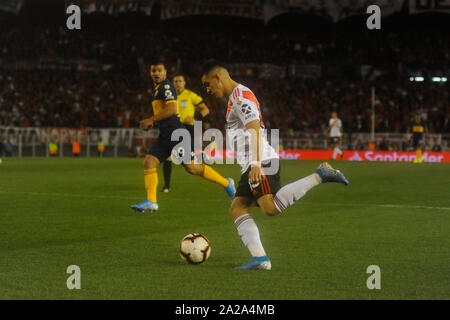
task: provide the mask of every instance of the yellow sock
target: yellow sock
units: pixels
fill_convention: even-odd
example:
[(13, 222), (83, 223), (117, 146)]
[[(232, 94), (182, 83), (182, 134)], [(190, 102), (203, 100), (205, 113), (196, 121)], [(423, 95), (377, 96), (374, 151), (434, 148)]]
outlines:
[(420, 158), (422, 158), (422, 152), (420, 148), (416, 150), (416, 161), (420, 163), (424, 160)]
[(204, 178), (209, 181), (220, 184), (221, 186), (226, 187), (229, 185), (229, 181), (223, 177), (208, 165), (204, 165), (204, 167), (203, 178)]
[(148, 169), (144, 170), (144, 173), (145, 187), (147, 191), (147, 200), (149, 200), (153, 202), (157, 202), (157, 196), (156, 198), (157, 193), (158, 177), (156, 168), (152, 168), (154, 169)]

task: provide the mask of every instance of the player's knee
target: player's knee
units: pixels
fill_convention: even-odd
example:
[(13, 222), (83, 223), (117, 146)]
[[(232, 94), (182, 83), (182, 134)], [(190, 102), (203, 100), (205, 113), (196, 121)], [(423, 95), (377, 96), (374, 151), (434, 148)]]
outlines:
[(143, 165), (144, 169), (149, 169), (149, 161), (146, 157), (143, 161)]
[(185, 167), (185, 168), (188, 173), (194, 175), (201, 175), (203, 172), (201, 165), (195, 164), (187, 164), (183, 166)]
[(156, 168), (157, 165), (154, 160), (150, 157), (145, 157), (144, 161), (143, 162), (144, 169), (151, 169)]
[(233, 220), (234, 221), (241, 215), (245, 213), (242, 209), (242, 208), (232, 206), (229, 211), (229, 213), (231, 217)]
[(233, 201), (231, 206), (229, 212), (230, 215), (234, 222), (239, 216), (248, 212), (247, 208), (242, 207), (240, 204)]
[(195, 175), (196, 173), (196, 172), (195, 168), (191, 165), (186, 165), (184, 166), (186, 171), (190, 174)]
[(264, 213), (269, 216), (274, 216), (278, 214), (279, 212), (273, 203), (267, 202), (262, 205), (261, 208)]

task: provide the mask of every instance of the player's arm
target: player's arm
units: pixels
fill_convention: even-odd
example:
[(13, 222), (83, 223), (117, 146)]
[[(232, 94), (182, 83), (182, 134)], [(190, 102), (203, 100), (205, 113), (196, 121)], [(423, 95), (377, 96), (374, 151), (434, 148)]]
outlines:
[(334, 125), (334, 124), (335, 123), (331, 122), (328, 127), (324, 132), (325, 134), (329, 134), (328, 133)]
[(203, 101), (196, 106), (197, 111), (202, 117), (203, 118), (207, 116), (210, 112), (209, 108), (207, 106)]
[(169, 100), (164, 103), (164, 107), (162, 109), (158, 114), (154, 116), (154, 121), (159, 121), (170, 117), (177, 114), (177, 101), (175, 100)]
[(206, 104), (202, 102), (195, 106), (195, 113), (194, 117), (186, 117), (184, 121), (184, 123), (189, 124), (195, 121), (195, 119), (199, 119), (198, 114), (200, 114), (202, 119), (209, 114), (209, 109), (206, 105)]
[(144, 119), (139, 122), (139, 128), (143, 130), (147, 130), (153, 127), (154, 117), (152, 111), (152, 115), (149, 117)]
[(159, 121), (167, 118), (171, 116), (176, 114), (177, 110), (177, 105), (176, 101), (170, 101), (166, 103), (165, 102), (165, 106), (160, 113), (151, 117), (141, 120), (139, 124), (140, 129), (146, 130), (152, 128), (154, 124), (154, 121)]
[(140, 129), (145, 130), (152, 128), (154, 123), (154, 117), (152, 116), (149, 118), (144, 119), (139, 122), (139, 127)]
[(174, 101), (173, 102), (172, 100), (165, 103), (165, 106), (160, 113), (149, 118), (140, 121), (139, 125), (140, 129), (145, 130), (152, 128), (154, 124), (154, 121), (159, 121), (167, 118), (177, 113), (177, 104), (176, 100)]
[(261, 134), (261, 130), (260, 132), (261, 125), (259, 120), (253, 120), (245, 125), (247, 131), (250, 132), (251, 140), (250, 144), (252, 149), (252, 159), (250, 159), (251, 170), (249, 174), (249, 178), (254, 182), (258, 182), (261, 181), (261, 166), (262, 152), (262, 148), (261, 141), (262, 143)]

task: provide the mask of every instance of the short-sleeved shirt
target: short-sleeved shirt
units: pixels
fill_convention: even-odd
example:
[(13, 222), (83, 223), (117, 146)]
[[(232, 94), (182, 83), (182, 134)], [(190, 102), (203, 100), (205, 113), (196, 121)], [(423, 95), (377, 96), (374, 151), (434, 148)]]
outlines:
[[(160, 113), (163, 109), (165, 104), (172, 102), (177, 102), (177, 93), (173, 85), (170, 80), (166, 79), (155, 87), (152, 92), (152, 101), (153, 113), (155, 116)], [(178, 109), (177, 112), (178, 115)]]
[(248, 123), (255, 120), (259, 120), (261, 124), (262, 133), (261, 137), (262, 141), (262, 159), (259, 161), (264, 161), (272, 159), (279, 159), (279, 156), (268, 142), (263, 120), (258, 101), (252, 91), (248, 88), (240, 84), (235, 87), (230, 96), (228, 102), (228, 106), (226, 115), (227, 139), (227, 143), (230, 144), (236, 145), (234, 151), (235, 151), (238, 164), (241, 165), (241, 172), (244, 174), (249, 167), (252, 160), (252, 154), (250, 146), (250, 134), (245, 127)]
[(341, 121), (339, 118), (330, 118), (329, 122), (329, 126), (331, 126), (330, 132), (329, 135), (331, 137), (340, 137), (341, 135), (342, 122)]
[[(196, 106), (197, 106), (203, 102), (203, 99), (195, 93), (189, 90), (185, 89), (178, 95), (177, 101), (178, 103), (178, 112), (180, 115), (180, 120), (183, 124), (185, 120), (185, 119), (189, 117), (194, 117), (195, 111)], [(191, 123), (187, 123), (187, 124), (192, 125), (194, 124), (193, 120)]]
[(423, 134), (426, 130), (427, 126), (425, 122), (424, 121), (416, 122), (414, 119), (414, 121), (411, 125), (410, 129), (413, 134), (413, 138), (416, 139), (422, 139), (423, 135)]

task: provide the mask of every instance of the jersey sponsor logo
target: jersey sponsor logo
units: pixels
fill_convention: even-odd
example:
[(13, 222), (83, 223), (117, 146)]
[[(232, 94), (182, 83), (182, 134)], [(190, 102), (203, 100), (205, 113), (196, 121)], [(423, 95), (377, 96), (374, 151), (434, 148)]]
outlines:
[(253, 92), (249, 91), (243, 91), (242, 94), (243, 97), (255, 103), (257, 107), (261, 124), (261, 125), (263, 128), (265, 127), (264, 122), (260, 108), (259, 102)]
[(245, 104), (241, 106), (241, 110), (243, 114), (244, 113), (246, 115), (252, 114), (251, 113), (251, 107), (247, 104)]
[(186, 108), (188, 103), (188, 101), (186, 100), (182, 100), (182, 102), (181, 103), (183, 108)]

